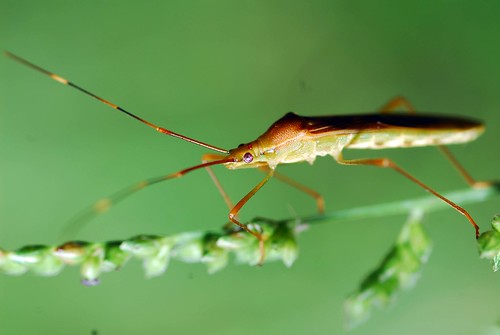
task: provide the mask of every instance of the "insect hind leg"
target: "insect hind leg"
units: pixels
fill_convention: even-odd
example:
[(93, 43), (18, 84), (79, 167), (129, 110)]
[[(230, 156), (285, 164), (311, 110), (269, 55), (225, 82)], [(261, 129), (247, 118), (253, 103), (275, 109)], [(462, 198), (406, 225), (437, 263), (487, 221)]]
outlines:
[(415, 114), (416, 112), (415, 108), (413, 106), (408, 99), (402, 96), (396, 96), (381, 107), (380, 106), (379, 112), (382, 113), (392, 113), (396, 111), (400, 108), (403, 107), (406, 112), (410, 114)]
[[(445, 156), (464, 179), (468, 185), (474, 188), (479, 188), (491, 186), (492, 183), (488, 181), (478, 181), (473, 178), (464, 167), (456, 158), (447, 147), (441, 145), (437, 146), (437, 147)], [(417, 114), (416, 110), (412, 104), (408, 99), (403, 96), (397, 96), (390, 100), (379, 109), (379, 113), (391, 113), (395, 112), (399, 110), (403, 110), (410, 114)]]
[(356, 159), (352, 160), (344, 160), (341, 154), (336, 159), (338, 163), (345, 165), (368, 165), (380, 167), (385, 168), (390, 168), (404, 176), (421, 187), (434, 195), (443, 201), (463, 215), (464, 215), (474, 228), (475, 232), (476, 238), (478, 238), (480, 233), (479, 228), (472, 217), (466, 210), (442, 195), (413, 176), (400, 167), (391, 160), (387, 158)]

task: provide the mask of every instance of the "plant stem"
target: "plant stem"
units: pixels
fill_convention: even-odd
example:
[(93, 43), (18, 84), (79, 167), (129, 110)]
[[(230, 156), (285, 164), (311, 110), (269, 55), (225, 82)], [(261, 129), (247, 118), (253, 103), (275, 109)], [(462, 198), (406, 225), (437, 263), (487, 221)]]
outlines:
[[(426, 213), (434, 212), (451, 208), (450, 206), (433, 195), (429, 196), (377, 204), (366, 206), (355, 207), (347, 209), (329, 212), (324, 214), (318, 214), (300, 218), (300, 222), (315, 224), (333, 221), (354, 220), (369, 218), (382, 217), (393, 215), (405, 215), (417, 208)], [(500, 196), (500, 182), (493, 182), (490, 186), (479, 188), (469, 188), (442, 194), (447, 198), (458, 204), (463, 205), (483, 202), (496, 196)], [(285, 222), (296, 221), (298, 218), (288, 218), (279, 222)]]

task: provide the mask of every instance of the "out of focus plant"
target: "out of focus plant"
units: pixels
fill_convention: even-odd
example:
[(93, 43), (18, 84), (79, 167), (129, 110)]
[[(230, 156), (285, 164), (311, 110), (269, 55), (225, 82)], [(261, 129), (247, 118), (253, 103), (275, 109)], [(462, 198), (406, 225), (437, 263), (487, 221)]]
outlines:
[[(102, 273), (119, 270), (132, 258), (142, 261), (147, 278), (159, 276), (166, 271), (171, 260), (175, 260), (190, 263), (202, 263), (206, 265), (209, 273), (213, 273), (225, 267), (231, 256), (239, 263), (254, 265), (259, 264), (261, 253), (257, 239), (242, 230), (223, 229), (215, 232), (185, 232), (167, 236), (139, 235), (129, 239), (103, 242), (70, 241), (58, 246), (29, 245), (14, 251), (0, 250), (0, 272), (9, 275), (20, 275), (30, 271), (38, 275), (53, 276), (61, 272), (66, 265), (80, 265), (82, 283), (90, 286), (98, 284)], [(434, 211), (450, 208), (434, 196), (413, 199), (405, 199), (393, 202), (353, 208), (299, 219), (294, 218), (277, 221), (262, 219), (255, 219), (247, 225), (252, 229), (262, 232), (265, 239), (265, 262), (281, 261), (289, 268), (298, 256), (297, 236), (311, 225), (336, 221), (369, 218), (400, 214), (410, 214), (408, 221), (403, 227), (396, 241), (380, 264), (364, 279), (357, 290), (349, 296), (345, 304), (345, 309), (348, 327), (353, 327), (367, 319), (375, 308), (385, 306), (394, 300), (398, 293), (413, 286), (416, 282), (430, 254), (431, 243), (421, 224), (423, 215)], [(492, 223), (493, 229), (482, 234), (477, 241), (480, 257), (490, 260), (496, 272), (500, 267), (500, 215), (496, 215)], [(500, 183), (495, 183), (490, 186), (476, 189), (468, 189), (446, 194), (447, 198), (461, 204), (482, 202), (500, 194)], [(353, 236), (353, 245), (357, 242)]]

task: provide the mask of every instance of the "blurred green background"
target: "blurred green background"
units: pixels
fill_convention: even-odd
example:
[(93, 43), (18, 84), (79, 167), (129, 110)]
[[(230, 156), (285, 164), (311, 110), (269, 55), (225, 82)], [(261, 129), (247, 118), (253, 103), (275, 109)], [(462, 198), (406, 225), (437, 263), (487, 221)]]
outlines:
[[(488, 130), (478, 141), (451, 149), (478, 179), (499, 179), (500, 103), (500, 3), (496, 1), (427, 1), (413, 2), (372, 1), (180, 1), (125, 2), (121, 1), (0, 1), (0, 48), (19, 54), (162, 126), (226, 149), (255, 138), (290, 109), (304, 116), (371, 112), (399, 93), (409, 98), (419, 110), (471, 116), (484, 120)], [(43, 278), (28, 274), (20, 277), (0, 276), (0, 334), (118, 334), (343, 334), (342, 301), (386, 253), (406, 218), (402, 216), (316, 226), (300, 237), (301, 257), (290, 270), (277, 262), (260, 268), (233, 265), (214, 275), (207, 275), (203, 266), (173, 262), (165, 276), (147, 281), (137, 261), (118, 272), (105, 275), (101, 285), (90, 289), (79, 284), (78, 268), (68, 268), (57, 277)], [(9, 250), (33, 243), (54, 244), (68, 219), (88, 204), (130, 183), (197, 164), (206, 150), (157, 133), (99, 103), (4, 57), (0, 59), (0, 246)], [(393, 306), (380, 312), (351, 334), (498, 334), (500, 317), (499, 274), (493, 274), (487, 262), (478, 260), (472, 227), (452, 209), (427, 216), (425, 220), (435, 250), (416, 288), (400, 296)], [(215, 229), (227, 222), (227, 209), (205, 172), (201, 171), (141, 192), (89, 224), (77, 237), (93, 241), (126, 238), (139, 233), (168, 234), (192, 230)], [(423, 195), (423, 191), (393, 172), (367, 167), (344, 167), (325, 157), (311, 166), (303, 164), (282, 167), (280, 171), (324, 194), (328, 211)], [(346, 157), (388, 156), (440, 191), (464, 188), (465, 184), (434, 147), (409, 150), (362, 151), (346, 152)], [(242, 220), (259, 215), (274, 218), (308, 215), (315, 211), (314, 201), (277, 181), (272, 181), (242, 210)], [(234, 200), (240, 198), (263, 177), (254, 170), (231, 171), (214, 169)], [(466, 207), (485, 231), (492, 216), (499, 211), (498, 200)]]

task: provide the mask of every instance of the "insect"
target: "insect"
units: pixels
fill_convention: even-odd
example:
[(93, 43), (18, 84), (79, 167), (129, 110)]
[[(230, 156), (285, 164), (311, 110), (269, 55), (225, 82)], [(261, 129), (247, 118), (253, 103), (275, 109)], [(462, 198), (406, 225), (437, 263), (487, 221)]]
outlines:
[[(253, 141), (229, 150), (223, 149), (177, 133), (154, 124), (90, 92), (85, 89), (14, 54), (6, 52), (7, 56), (87, 95), (137, 120), (163, 134), (169, 135), (214, 151), (219, 153), (202, 155), (202, 163), (171, 174), (145, 180), (124, 189), (98, 202), (91, 208), (84, 212), (84, 216), (92, 216), (105, 211), (113, 205), (134, 193), (153, 184), (175, 178), (179, 178), (192, 171), (206, 167), (229, 208), (229, 220), (258, 239), (261, 255), (261, 264), (264, 259), (264, 238), (261, 232), (250, 229), (238, 219), (238, 215), (241, 209), (269, 180), (273, 176), (305, 192), (316, 199), (318, 211), (323, 213), (324, 207), (323, 198), (316, 192), (297, 182), (275, 172), (277, 165), (304, 162), (313, 163), (317, 156), (332, 156), (338, 163), (346, 165), (368, 165), (392, 169), (434, 195), (465, 216), (475, 229), (476, 239), (479, 235), (479, 227), (467, 211), (411, 175), (387, 158), (377, 158), (345, 160), (342, 153), (344, 149), (369, 149), (402, 148), (425, 146), (438, 146), (451, 161), (471, 186), (480, 187), (488, 183), (475, 181), (443, 145), (463, 143), (475, 140), (485, 129), (481, 122), (466, 118), (425, 114), (415, 114), (412, 106), (405, 98), (399, 97), (393, 100), (383, 107), (379, 113), (369, 114), (308, 117), (300, 116), (290, 112), (277, 121), (263, 134)], [(213, 165), (222, 165), (231, 170), (243, 168), (258, 168), (267, 174), (256, 186), (234, 205), (210, 169)], [(411, 113), (405, 114), (392, 114), (391, 112), (402, 106)]]

